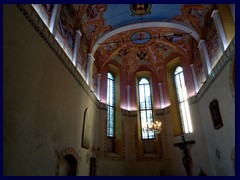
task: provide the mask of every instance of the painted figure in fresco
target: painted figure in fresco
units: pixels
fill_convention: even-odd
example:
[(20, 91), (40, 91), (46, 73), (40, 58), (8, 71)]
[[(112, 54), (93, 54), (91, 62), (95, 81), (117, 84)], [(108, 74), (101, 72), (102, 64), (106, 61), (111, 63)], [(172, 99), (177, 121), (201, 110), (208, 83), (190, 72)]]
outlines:
[(140, 31), (142, 32), (137, 32), (132, 35), (131, 38), (132, 42), (136, 44), (144, 44), (148, 42), (150, 40), (151, 36), (148, 32)]
[(118, 53), (119, 56), (122, 57), (128, 54), (129, 50), (125, 48), (121, 49)]
[(104, 49), (107, 51), (111, 51), (117, 48), (117, 44), (118, 43), (112, 42), (108, 45), (103, 45)]
[(70, 46), (72, 49), (74, 46), (74, 25), (73, 23), (74, 9), (72, 5), (64, 5), (63, 4), (62, 9), (60, 16), (60, 20), (59, 24), (62, 35), (67, 39)]
[(146, 34), (144, 32), (140, 32), (135, 35), (136, 40), (142, 40), (146, 38)]
[(96, 18), (100, 13), (101, 15), (101, 12), (104, 6), (101, 4), (89, 4), (86, 10), (87, 15), (90, 20)]
[(198, 22), (200, 22), (201, 18), (204, 14), (203, 10), (194, 8), (190, 8), (188, 13), (191, 15), (193, 15), (194, 19)]
[(170, 34), (172, 35), (168, 35), (164, 36), (166, 40), (173, 42), (176, 42), (182, 39), (184, 37), (180, 34)]
[(42, 4), (42, 5), (44, 9), (50, 18), (50, 16), (51, 16), (54, 5), (52, 4)]
[(161, 53), (162, 53), (166, 52), (169, 48), (167, 45), (161, 44), (159, 43), (155, 45), (156, 52)]

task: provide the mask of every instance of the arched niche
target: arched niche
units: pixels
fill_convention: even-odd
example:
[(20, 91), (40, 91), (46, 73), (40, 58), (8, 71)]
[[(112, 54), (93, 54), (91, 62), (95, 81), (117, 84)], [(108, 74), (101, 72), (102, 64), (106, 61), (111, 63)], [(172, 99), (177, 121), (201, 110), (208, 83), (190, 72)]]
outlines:
[(77, 154), (73, 148), (67, 148), (59, 152), (57, 158), (58, 156), (57, 166), (56, 175), (59, 176), (76, 176), (78, 175), (79, 163), (79, 158)]

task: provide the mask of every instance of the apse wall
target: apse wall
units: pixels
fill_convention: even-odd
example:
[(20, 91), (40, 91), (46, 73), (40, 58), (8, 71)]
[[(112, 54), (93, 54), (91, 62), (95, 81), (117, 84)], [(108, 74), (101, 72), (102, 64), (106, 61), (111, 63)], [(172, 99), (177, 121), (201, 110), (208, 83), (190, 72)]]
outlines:
[[(91, 93), (84, 81), (80, 82), (76, 81), (69, 71), (43, 40), (19, 10), (16, 5), (4, 5), (4, 24), (3, 29), (4, 61), (3, 88), (4, 106), (3, 110), (4, 122), (4, 143), (3, 147), (4, 155), (4, 161), (3, 165), (4, 169), (4, 175), (49, 175), (51, 176), (64, 174), (63, 160), (64, 156), (69, 154), (75, 158), (77, 162), (76, 175), (89, 175), (89, 167), (90, 151), (94, 138), (95, 126), (90, 126), (90, 124), (94, 124), (97, 119), (98, 109), (96, 103), (96, 98)], [(85, 116), (85, 126), (88, 128), (86, 134), (85, 145), (88, 149), (82, 147), (82, 136), (83, 120)]]
[[(138, 132), (137, 131), (137, 125), (138, 121), (137, 118), (137, 111), (131, 111), (121, 110), (120, 120), (123, 125), (123, 154), (116, 153), (107, 151), (106, 136), (106, 124), (107, 112), (106, 108), (102, 108), (99, 112), (99, 129), (98, 146), (101, 148), (97, 155), (97, 168), (96, 175), (99, 176), (157, 176), (166, 175), (164, 169), (165, 163), (164, 159), (165, 155), (165, 152), (161, 151), (159, 156), (151, 154), (139, 155), (139, 140), (137, 136)], [(164, 141), (164, 137), (158, 137), (163, 141)]]
[[(156, 110), (156, 118), (161, 120), (163, 129), (160, 135), (156, 137), (161, 139), (161, 144), (155, 144), (162, 147), (160, 158), (156, 159), (154, 154), (146, 153), (139, 158), (138, 152), (140, 147), (137, 144), (141, 139), (136, 138), (136, 130), (137, 132), (136, 124), (138, 123), (137, 112), (135, 111), (122, 111), (120, 118), (123, 124), (124, 138), (124, 155), (120, 156), (116, 153), (112, 153), (106, 152), (106, 144), (105, 140), (106, 132), (106, 125), (107, 111), (103, 107), (99, 112), (99, 127), (98, 146), (100, 150), (97, 155), (97, 168), (96, 175), (101, 176), (109, 176), (113, 175), (118, 176), (127, 176), (131, 175), (138, 176), (187, 176), (182, 162), (182, 151), (173, 145), (176, 143), (182, 142), (181, 136), (174, 136), (172, 122), (171, 120), (172, 116), (168, 106), (164, 109)], [(193, 140), (196, 142), (190, 147), (190, 153), (192, 160), (191, 172), (193, 176), (197, 176), (203, 171), (206, 175), (211, 176), (212, 174), (207, 148), (202, 147), (207, 147), (200, 115), (199, 108), (196, 95), (190, 100), (190, 108), (193, 126), (193, 133), (185, 135), (186, 141)]]

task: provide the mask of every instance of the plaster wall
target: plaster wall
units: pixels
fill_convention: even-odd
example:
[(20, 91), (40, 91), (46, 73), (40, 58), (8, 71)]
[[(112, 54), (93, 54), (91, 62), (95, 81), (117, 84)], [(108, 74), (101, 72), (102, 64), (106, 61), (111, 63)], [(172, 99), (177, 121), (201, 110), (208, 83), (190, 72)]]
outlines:
[(137, 161), (136, 158), (135, 133), (136, 129), (137, 117), (136, 115), (130, 116), (121, 113), (121, 118), (124, 128), (124, 138), (125, 136), (124, 143), (124, 154), (122, 159), (113, 160), (109, 157), (119, 157), (119, 155), (111, 153), (107, 153), (105, 147), (104, 136), (107, 136), (105, 131), (106, 127), (104, 127), (106, 123), (105, 123), (107, 116), (107, 112), (104, 108), (99, 111), (99, 131), (98, 146), (101, 148), (97, 156), (97, 175), (100, 176), (154, 176), (165, 175), (164, 168), (164, 161)]
[[(193, 176), (198, 176), (201, 170), (202, 169), (207, 175), (211, 175), (211, 168), (209, 165), (209, 159), (207, 150), (202, 147), (206, 147), (205, 139), (202, 128), (201, 123), (201, 119), (199, 115), (198, 105), (196, 102), (197, 101), (189, 103), (189, 106), (191, 114), (193, 129), (193, 133), (188, 134), (184, 134), (186, 141), (193, 140), (196, 142), (192, 145), (190, 149), (190, 153), (192, 161), (191, 170)], [(171, 118), (171, 112), (164, 115), (163, 128), (164, 149), (165, 161), (164, 168), (165, 166), (165, 174), (172, 176), (185, 176), (186, 174), (184, 167), (182, 163), (182, 153), (179, 148), (174, 146), (175, 143), (182, 142), (181, 136), (174, 136), (173, 132), (173, 128)]]
[[(104, 157), (104, 137), (106, 133), (105, 131), (104, 122), (107, 118), (106, 114), (106, 110), (99, 110), (99, 123), (99, 139), (98, 137), (99, 146), (102, 151), (99, 152), (97, 158), (97, 175), (102, 176), (116, 175), (119, 176), (127, 176), (131, 175), (138, 176), (185, 176), (186, 174), (184, 167), (182, 163), (182, 152), (178, 147), (174, 147), (174, 143), (181, 142), (181, 136), (174, 136), (171, 118), (171, 113), (168, 111), (170, 107), (167, 107), (162, 114), (157, 113), (156, 118), (161, 120), (163, 129), (161, 133), (163, 148), (162, 159), (159, 161), (150, 160), (148, 161), (138, 161), (136, 152), (137, 150), (135, 144), (136, 142), (134, 134), (136, 130), (137, 116), (131, 116), (121, 115), (122, 123), (124, 124), (125, 140), (125, 154), (124, 159), (120, 160), (111, 160)], [(196, 101), (196, 96), (195, 96), (190, 104), (190, 108), (194, 130), (193, 134), (186, 134), (185, 136), (186, 140), (195, 140), (196, 144), (192, 145), (190, 152), (192, 159), (192, 176), (198, 176), (201, 170), (208, 175), (212, 175), (212, 172), (209, 160), (208, 152), (206, 147), (205, 136), (204, 137), (201, 121), (200, 114), (198, 109), (198, 105)]]
[[(73, 77), (66, 68), (41, 38), (15, 5), (4, 5), (3, 47), (4, 53), (3, 93), (4, 99), (3, 103), (4, 105), (3, 112), (4, 120), (3, 124), (4, 128), (4, 149), (4, 175), (55, 175), (56, 173), (58, 158), (58, 153), (64, 149), (70, 147), (75, 150), (79, 158), (79, 164), (77, 174), (82, 175), (89, 175), (89, 154), (88, 150), (81, 148), (82, 134), (82, 125), (85, 108), (89, 108), (89, 120), (92, 125), (97, 117), (97, 106)], [(94, 136), (93, 125), (89, 130), (90, 146)]]
[[(228, 63), (226, 67), (222, 71), (199, 101), (199, 105), (200, 115), (202, 120), (202, 124), (203, 128), (211, 164), (212, 169), (213, 171), (213, 175), (235, 175), (235, 171), (233, 167), (231, 159), (231, 155), (232, 151), (235, 146), (235, 103), (233, 95), (231, 90), (230, 81), (233, 81), (230, 77), (231, 71), (231, 67), (232, 69), (231, 63)], [(217, 99), (218, 101), (221, 117), (222, 117), (223, 125), (220, 129), (214, 129), (209, 108), (209, 104), (213, 98)], [(217, 154), (219, 154), (221, 158), (217, 158)]]

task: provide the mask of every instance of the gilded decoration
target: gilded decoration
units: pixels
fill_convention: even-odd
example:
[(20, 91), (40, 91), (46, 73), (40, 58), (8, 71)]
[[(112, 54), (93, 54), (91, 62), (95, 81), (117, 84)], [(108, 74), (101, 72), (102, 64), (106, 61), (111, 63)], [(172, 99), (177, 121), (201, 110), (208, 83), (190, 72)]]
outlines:
[(141, 16), (146, 15), (152, 13), (150, 12), (151, 8), (151, 4), (130, 4), (130, 9), (132, 13), (131, 15), (134, 16)]

